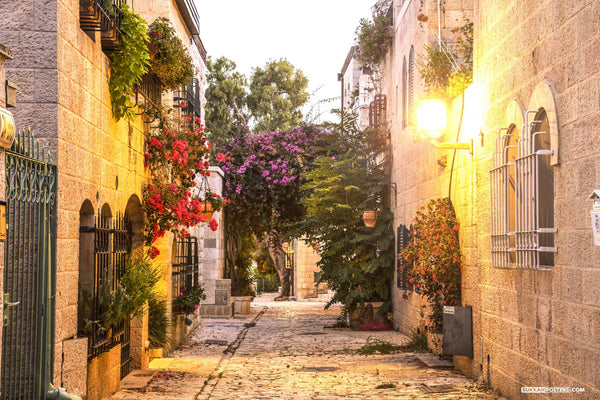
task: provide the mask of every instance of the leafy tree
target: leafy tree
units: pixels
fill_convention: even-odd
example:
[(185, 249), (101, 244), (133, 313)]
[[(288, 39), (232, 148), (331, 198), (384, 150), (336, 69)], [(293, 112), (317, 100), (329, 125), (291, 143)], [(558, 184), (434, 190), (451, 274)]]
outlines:
[(221, 164), (225, 176), (224, 195), (232, 202), (225, 210), (226, 238), (226, 260), (232, 279), (232, 284), (235, 288), (235, 260), (240, 251), (243, 238), (253, 235), (261, 239), (266, 237), (269, 250), (282, 284), (282, 296), (289, 295), (289, 286), (285, 278), (284, 255), (282, 248), (282, 241), (289, 238), (289, 225), (304, 219), (304, 207), (299, 203), (304, 194), (302, 186), (303, 174), (309, 170), (315, 158), (315, 143), (328, 134), (313, 126), (304, 126), (285, 131), (278, 130), (252, 134), (243, 128), (221, 151), (229, 156)]
[(295, 68), (291, 63), (284, 59), (276, 61), (270, 61), (262, 68), (258, 67), (254, 69), (249, 86), (249, 94), (247, 100), (247, 104), (255, 123), (255, 131), (266, 131), (278, 129), (285, 131), (299, 125), (302, 118), (301, 108), (308, 100), (308, 94), (307, 90), (308, 80), (301, 70)]
[[(385, 172), (384, 137), (378, 130), (360, 131), (357, 127), (357, 114), (342, 113), (343, 124), (336, 125), (329, 136), (324, 137), (321, 143), (320, 156), (315, 160), (316, 167), (307, 173), (304, 189), (313, 193), (302, 201), (307, 208), (305, 220), (297, 226), (299, 232), (308, 235), (309, 241), (320, 255), (321, 281), (325, 281), (336, 293), (327, 306), (340, 301), (348, 313), (369, 301), (383, 301), (385, 305), (379, 309), (383, 315), (392, 308), (389, 291), (394, 262), (394, 249), (392, 225), (392, 215), (387, 206), (387, 180)], [(375, 228), (365, 228), (362, 219), (362, 212), (367, 209), (380, 211)]]
[(205, 94), (207, 101), (205, 112), (206, 127), (210, 133), (210, 139), (216, 145), (221, 147), (228, 142), (242, 126), (246, 125), (249, 118), (246, 105), (246, 79), (244, 75), (236, 71), (236, 64), (223, 56), (215, 60), (209, 57), (207, 61), (207, 77), (208, 87)]

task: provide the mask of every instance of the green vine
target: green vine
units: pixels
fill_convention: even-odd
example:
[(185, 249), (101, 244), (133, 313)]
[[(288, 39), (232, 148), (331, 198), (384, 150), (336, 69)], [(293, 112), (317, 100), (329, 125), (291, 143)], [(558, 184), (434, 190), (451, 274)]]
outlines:
[(109, 83), (109, 88), (114, 116), (117, 121), (125, 117), (132, 118), (134, 114), (132, 97), (134, 93), (134, 87), (141, 82), (143, 75), (147, 72), (149, 64), (150, 57), (147, 45), (148, 37), (146, 30), (146, 22), (138, 15), (131, 11), (127, 5), (123, 4), (122, 9), (123, 16), (121, 24), (122, 38), (121, 42), (117, 50), (110, 54), (111, 66), (111, 73)]
[(422, 79), (427, 87), (430, 94), (440, 95), (451, 99), (462, 93), (472, 82), (473, 78), (473, 23), (467, 20), (464, 25), (453, 29), (451, 32), (457, 35), (455, 42), (451, 44), (445, 41), (424, 46), (425, 54), (418, 63), (418, 68)]
[(194, 68), (191, 57), (168, 19), (159, 16), (148, 28), (151, 67), (154, 73), (158, 76), (165, 87), (175, 89), (181, 86), (188, 84), (194, 74)]

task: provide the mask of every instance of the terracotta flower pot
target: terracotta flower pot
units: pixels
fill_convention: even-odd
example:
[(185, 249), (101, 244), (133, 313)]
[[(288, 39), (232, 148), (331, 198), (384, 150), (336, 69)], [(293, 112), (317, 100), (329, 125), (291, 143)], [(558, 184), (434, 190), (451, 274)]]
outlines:
[(365, 226), (371, 228), (375, 226), (377, 219), (377, 212), (375, 211), (364, 211), (363, 216), (363, 221), (365, 225)]
[(212, 217), (214, 213), (214, 211), (211, 203), (209, 202), (204, 202), (202, 208), (202, 213), (201, 213), (206, 219), (206, 221), (209, 221)]

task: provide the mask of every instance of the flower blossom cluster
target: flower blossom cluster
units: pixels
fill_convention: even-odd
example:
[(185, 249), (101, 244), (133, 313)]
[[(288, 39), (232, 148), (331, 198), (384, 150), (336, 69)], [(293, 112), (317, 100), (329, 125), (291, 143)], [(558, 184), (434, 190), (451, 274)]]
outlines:
[(189, 236), (188, 228), (192, 227), (199, 223), (207, 222), (210, 229), (216, 230), (219, 223), (207, 211), (206, 203), (210, 202), (214, 211), (219, 210), (228, 201), (213, 193), (206, 194), (204, 199), (192, 194), (190, 188), (195, 185), (194, 178), (196, 174), (209, 175), (209, 153), (212, 145), (206, 139), (200, 119), (195, 118), (192, 130), (186, 122), (173, 128), (174, 124), (162, 119), (159, 130), (146, 139), (145, 165), (151, 174), (151, 183), (144, 188), (143, 197), (143, 207), (146, 215), (145, 242), (150, 247), (148, 254), (154, 259), (159, 253), (158, 249), (153, 245), (156, 240), (164, 236), (167, 231), (177, 232), (181, 237)]

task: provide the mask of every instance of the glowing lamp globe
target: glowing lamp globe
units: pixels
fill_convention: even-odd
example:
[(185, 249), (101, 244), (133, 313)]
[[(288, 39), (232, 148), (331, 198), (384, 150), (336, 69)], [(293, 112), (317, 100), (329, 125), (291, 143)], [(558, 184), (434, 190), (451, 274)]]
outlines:
[(444, 101), (439, 99), (427, 99), (422, 101), (418, 104), (416, 112), (417, 124), (417, 129), (420, 134), (428, 138), (436, 138), (441, 136), (442, 132), (446, 127), (447, 120), (446, 111), (446, 105)]

